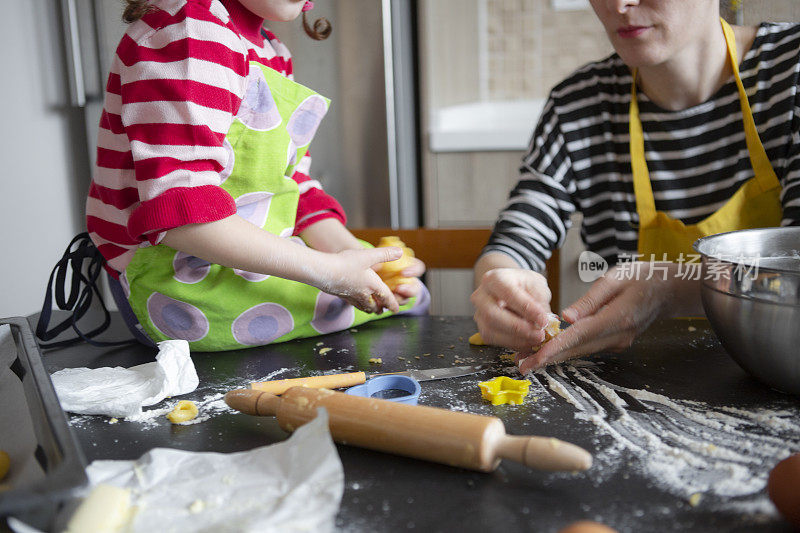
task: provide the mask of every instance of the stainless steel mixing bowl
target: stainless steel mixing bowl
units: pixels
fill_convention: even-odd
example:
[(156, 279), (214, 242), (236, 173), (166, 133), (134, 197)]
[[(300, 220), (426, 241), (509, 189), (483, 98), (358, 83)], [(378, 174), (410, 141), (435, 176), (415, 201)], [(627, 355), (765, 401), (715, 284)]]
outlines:
[(694, 248), (702, 257), (702, 302), (711, 325), (726, 350), (743, 369), (771, 387), (793, 394), (800, 394), (800, 227), (783, 227), (735, 231), (702, 238), (694, 242)]

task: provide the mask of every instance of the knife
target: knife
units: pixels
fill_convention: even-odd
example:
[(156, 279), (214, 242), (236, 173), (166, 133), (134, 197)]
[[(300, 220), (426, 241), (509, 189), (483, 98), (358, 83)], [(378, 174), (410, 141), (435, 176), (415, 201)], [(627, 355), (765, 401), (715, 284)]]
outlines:
[(292, 387), (301, 386), (316, 388), (343, 388), (365, 383), (367, 379), (384, 375), (403, 375), (421, 381), (437, 380), (464, 376), (476, 373), (486, 369), (490, 365), (473, 365), (469, 366), (456, 366), (432, 369), (413, 369), (404, 371), (383, 373), (368, 373), (363, 372), (341, 373), (310, 377), (285, 379), (251, 383), (250, 388), (279, 395)]

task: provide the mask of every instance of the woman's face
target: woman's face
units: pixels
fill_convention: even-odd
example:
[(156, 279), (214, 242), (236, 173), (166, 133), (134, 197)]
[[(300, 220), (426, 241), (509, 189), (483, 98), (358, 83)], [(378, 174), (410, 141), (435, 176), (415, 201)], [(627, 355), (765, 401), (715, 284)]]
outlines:
[(269, 21), (286, 22), (296, 19), (301, 13), (306, 0), (239, 0), (244, 7), (253, 13)]
[(591, 5), (604, 27), (613, 46), (624, 62), (631, 67), (642, 67), (658, 65), (676, 58), (682, 50), (702, 42), (712, 30), (718, 28), (719, 14), (718, 0), (590, 0)]

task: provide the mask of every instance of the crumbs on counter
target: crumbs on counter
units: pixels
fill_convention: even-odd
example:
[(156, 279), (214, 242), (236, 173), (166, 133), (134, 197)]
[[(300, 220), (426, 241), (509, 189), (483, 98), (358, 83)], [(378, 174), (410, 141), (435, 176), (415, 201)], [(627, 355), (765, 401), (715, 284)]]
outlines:
[(504, 352), (499, 355), (500, 359), (504, 361), (507, 361), (512, 363), (516, 363), (517, 353), (515, 352)]
[(702, 498), (702, 494), (700, 493), (693, 493), (689, 498), (688, 502), (690, 506), (694, 507), (698, 506)]
[(368, 361), (369, 364), (382, 364), (382, 358), (369, 358)]
[(318, 353), (321, 355), (323, 355), (331, 351), (333, 349), (330, 347), (323, 347), (325, 348), (321, 348)]
[(196, 514), (201, 512), (205, 509), (206, 505), (203, 500), (197, 499), (188, 507), (189, 513)]

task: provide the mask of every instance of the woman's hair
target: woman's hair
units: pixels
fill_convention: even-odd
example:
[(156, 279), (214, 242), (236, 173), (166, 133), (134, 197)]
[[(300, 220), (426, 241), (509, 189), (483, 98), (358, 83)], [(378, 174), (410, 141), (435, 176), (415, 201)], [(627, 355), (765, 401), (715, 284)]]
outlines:
[[(325, 18), (317, 18), (311, 26), (308, 21), (307, 12), (302, 12), (302, 20), (303, 28), (306, 34), (313, 39), (318, 40), (324, 40), (331, 34), (332, 28), (330, 22)], [(125, 22), (130, 23), (134, 22), (142, 18), (145, 14), (153, 9), (153, 6), (149, 4), (149, 0), (124, 0), (126, 5), (122, 17)]]

